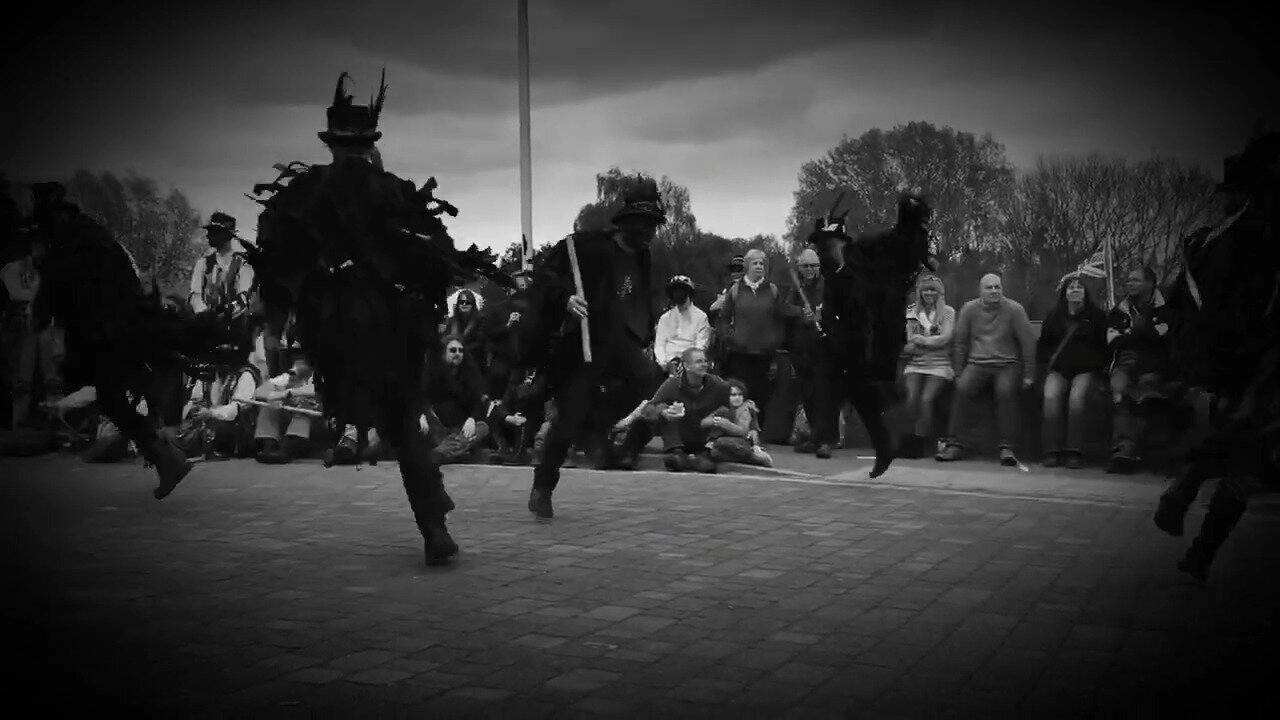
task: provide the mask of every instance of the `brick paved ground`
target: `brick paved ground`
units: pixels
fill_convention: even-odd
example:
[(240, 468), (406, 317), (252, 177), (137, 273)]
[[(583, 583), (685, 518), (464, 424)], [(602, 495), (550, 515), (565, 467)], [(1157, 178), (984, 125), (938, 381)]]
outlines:
[(5, 649), (21, 665), (9, 697), (35, 700), (45, 716), (72, 709), (126, 709), (129, 717), (569, 717), (603, 715), (689, 717), (1152, 717), (1162, 696), (1184, 717), (1235, 668), (1228, 660), (1271, 648), (1280, 593), (1275, 573), (1280, 527), (1263, 508), (1246, 516), (1207, 589), (1186, 582), (1172, 568), (1183, 544), (1158, 534), (1148, 521), (1159, 483), (1011, 472), (982, 464), (903, 463), (878, 483), (861, 482), (865, 469), (819, 478), (708, 477), (569, 471), (557, 499), (557, 518), (551, 525), (534, 522), (525, 509), (529, 470), (478, 467), (450, 468), (446, 478), (459, 506), (450, 523), (464, 551), (454, 567), (427, 571), (394, 467), (325, 469), (314, 463), (266, 468), (247, 461), (203, 465), (164, 503), (149, 498), (153, 479), (136, 464), (93, 468), (66, 457), (0, 460), (6, 563), (5, 616), (18, 635)]

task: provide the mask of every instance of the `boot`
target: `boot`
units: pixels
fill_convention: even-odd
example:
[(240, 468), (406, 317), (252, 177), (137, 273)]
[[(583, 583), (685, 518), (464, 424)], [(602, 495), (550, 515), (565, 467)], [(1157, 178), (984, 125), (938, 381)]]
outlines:
[(875, 479), (884, 474), (896, 457), (896, 449), (893, 444), (889, 431), (883, 426), (882, 420), (878, 418), (869, 424), (873, 427), (868, 428), (872, 445), (875, 451), (875, 462), (869, 475), (869, 479)]
[(1177, 567), (1201, 582), (1205, 581), (1217, 552), (1225, 542), (1246, 509), (1246, 502), (1223, 493), (1221, 484), (1214, 494), (1198, 535)]
[(263, 440), (262, 446), (255, 459), (260, 463), (267, 464), (288, 464), (292, 459), (280, 441), (274, 438), (268, 438)]
[(898, 455), (904, 459), (918, 459), (923, 455), (924, 442), (924, 438), (914, 434), (903, 434), (899, 436), (898, 445)]
[(1000, 465), (1008, 467), (1018, 467), (1019, 461), (1011, 448), (1005, 447), (1000, 449)]
[(528, 503), (528, 509), (541, 519), (553, 519), (554, 513), (551, 498), (552, 493), (548, 490), (542, 490), (535, 487), (531, 489), (530, 496)]
[(1157, 510), (1153, 519), (1156, 526), (1161, 530), (1174, 537), (1183, 536), (1185, 517), (1191, 505), (1196, 499), (1202, 480), (1192, 472), (1191, 467), (1180, 473), (1160, 496)]
[(439, 525), (434, 525), (428, 528), (428, 532), (424, 534), (424, 553), (426, 566), (434, 566), (444, 564), (459, 552), (458, 546), (445, 527), (444, 522), (440, 521)]
[(816, 457), (823, 459), (830, 459), (832, 456), (832, 445), (825, 443), (818, 445), (816, 452)]
[(1043, 462), (1043, 466), (1047, 468), (1057, 467), (1063, 464), (1062, 459), (1063, 454), (1055, 451), (1046, 453)]
[(187, 459), (181, 449), (174, 444), (155, 435), (141, 445), (142, 453), (148, 464), (156, 468), (160, 483), (152, 493), (157, 500), (166, 498), (176, 487), (179, 482), (189, 473), (193, 466)]
[(355, 442), (349, 438), (343, 437), (335, 447), (326, 449), (322, 457), (324, 467), (329, 468), (335, 465), (352, 465), (356, 463), (358, 455), (358, 449)]

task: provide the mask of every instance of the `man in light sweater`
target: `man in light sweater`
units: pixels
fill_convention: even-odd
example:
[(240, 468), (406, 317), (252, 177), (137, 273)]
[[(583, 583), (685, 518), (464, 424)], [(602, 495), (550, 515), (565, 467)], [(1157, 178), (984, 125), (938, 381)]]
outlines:
[(990, 386), (994, 386), (1001, 464), (1012, 467), (1018, 464), (1014, 449), (1019, 423), (1020, 389), (1031, 388), (1035, 379), (1035, 338), (1029, 319), (1022, 305), (1003, 296), (1001, 277), (989, 273), (980, 280), (980, 298), (965, 303), (958, 315), (953, 341), (957, 382), (948, 435), (944, 449), (935, 458), (942, 463), (962, 458), (964, 447), (958, 437), (972, 425), (970, 412), (976, 398)]

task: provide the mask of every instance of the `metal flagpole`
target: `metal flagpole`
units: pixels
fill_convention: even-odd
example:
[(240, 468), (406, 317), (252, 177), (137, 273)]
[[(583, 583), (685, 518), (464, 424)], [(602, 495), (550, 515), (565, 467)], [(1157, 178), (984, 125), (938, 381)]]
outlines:
[(529, 271), (532, 266), (533, 244), (532, 221), (531, 139), (530, 130), (530, 94), (528, 16), (528, 0), (518, 0), (519, 78), (520, 165), (521, 183), (522, 268)]

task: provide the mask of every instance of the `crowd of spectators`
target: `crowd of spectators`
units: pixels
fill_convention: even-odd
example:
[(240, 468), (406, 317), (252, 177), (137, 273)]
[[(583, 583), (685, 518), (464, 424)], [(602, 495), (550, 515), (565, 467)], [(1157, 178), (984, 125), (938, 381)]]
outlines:
[[(999, 274), (983, 276), (976, 298), (953, 308), (941, 278), (924, 273), (906, 310), (901, 382), (903, 406), (911, 425), (896, 443), (899, 456), (955, 461), (966, 455), (965, 434), (982, 419), (974, 414), (990, 394), (1001, 464), (1017, 465), (1023, 426), (1021, 398), (1032, 387), (1043, 393), (1042, 447), (1045, 466), (1082, 467), (1090, 412), (1108, 391), (1115, 418), (1109, 472), (1133, 472), (1148, 420), (1160, 405), (1170, 321), (1152, 270), (1138, 267), (1127, 275), (1126, 294), (1114, 308), (1104, 311), (1080, 275), (1067, 276), (1060, 285), (1057, 304), (1036, 330), (1022, 305), (1005, 295)], [(669, 278), (649, 357), (665, 380), (652, 397), (634, 408), (612, 408), (602, 387), (601, 416), (614, 430), (607, 442), (623, 442), (622, 437), (660, 438), (669, 470), (711, 472), (723, 461), (772, 465), (767, 445), (792, 444), (797, 451), (828, 457), (841, 438), (815, 436), (805, 417), (824, 392), (819, 313), (823, 291), (817, 254), (807, 249), (796, 258), (794, 282), (784, 288), (770, 280), (766, 253), (754, 249), (730, 260), (722, 286), (706, 309), (694, 305), (695, 283), (685, 274)], [(527, 312), (528, 275), (517, 275), (517, 288), (486, 306), (479, 291), (462, 287), (451, 296), (438, 357), (428, 358), (419, 426), (434, 442), (439, 463), (479, 460), (512, 465), (533, 463), (555, 409), (546, 399), (545, 378), (519, 368), (520, 323)], [(188, 453), (214, 459), (248, 456), (273, 465), (320, 453), (329, 465), (381, 458), (376, 431), (326, 423), (305, 357), (286, 332), (277, 338), (258, 330), (252, 356), (220, 358), (187, 379), (180, 418), (155, 418)], [(35, 330), (31, 305), (39, 286), (40, 241), (32, 237), (23, 254), (0, 268), (5, 294), (3, 325), (10, 428), (32, 425), (33, 396), (43, 396), (48, 420), (94, 449), (85, 456), (106, 462), (128, 456), (127, 444), (93, 413), (93, 388), (60, 388), (57, 329)], [(234, 220), (218, 212), (206, 227), (211, 248), (193, 267), (186, 311), (198, 313), (228, 307), (248, 313), (253, 271), (233, 245)], [(592, 437), (583, 437), (577, 450), (594, 452)], [(152, 281), (148, 292), (163, 303)], [(766, 438), (768, 426), (785, 428)]]

